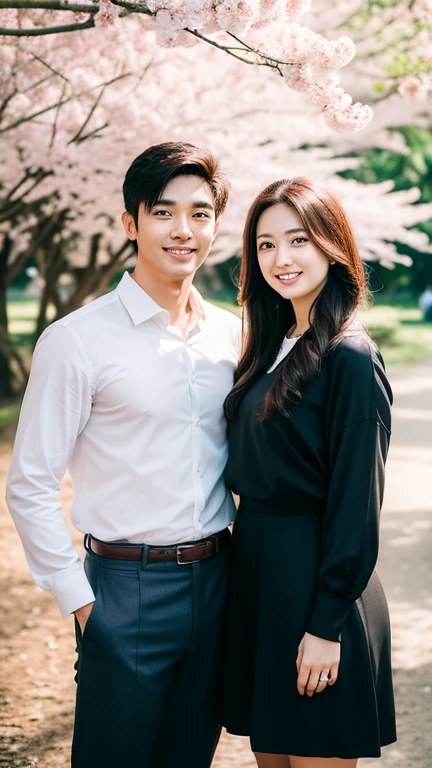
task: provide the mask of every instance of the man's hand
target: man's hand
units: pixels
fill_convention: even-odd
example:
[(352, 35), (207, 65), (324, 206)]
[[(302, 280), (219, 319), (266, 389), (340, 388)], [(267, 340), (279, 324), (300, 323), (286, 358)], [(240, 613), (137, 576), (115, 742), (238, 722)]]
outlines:
[[(296, 663), (298, 674), (297, 686), (300, 694), (302, 695), (306, 694), (311, 697), (316, 693), (320, 693), (325, 689), (327, 685), (332, 685), (336, 682), (340, 658), (340, 643), (326, 640), (307, 633), (306, 632), (299, 646)], [(319, 679), (324, 677), (329, 679)]]
[(90, 603), (83, 606), (75, 611), (74, 614), (77, 619), (80, 626), (81, 631), (82, 635), (83, 635), (86, 624), (91, 612), (94, 605), (94, 601)]

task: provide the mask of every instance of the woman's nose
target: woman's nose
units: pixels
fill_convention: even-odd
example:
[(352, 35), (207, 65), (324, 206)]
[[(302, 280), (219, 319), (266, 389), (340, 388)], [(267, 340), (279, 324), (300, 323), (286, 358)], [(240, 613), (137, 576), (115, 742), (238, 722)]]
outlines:
[(293, 259), (289, 249), (285, 247), (282, 247), (277, 250), (276, 263), (278, 266), (293, 265)]

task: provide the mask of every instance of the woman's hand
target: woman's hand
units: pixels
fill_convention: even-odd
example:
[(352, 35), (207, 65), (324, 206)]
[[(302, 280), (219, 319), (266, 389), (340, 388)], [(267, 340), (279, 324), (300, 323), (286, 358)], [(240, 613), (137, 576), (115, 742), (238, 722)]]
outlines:
[[(297, 684), (298, 690), (301, 695), (306, 694), (311, 697), (315, 693), (319, 693), (323, 691), (327, 685), (332, 685), (336, 682), (340, 658), (340, 643), (326, 640), (307, 633), (306, 632), (299, 646), (296, 663), (298, 675)], [(328, 681), (319, 677), (323, 678), (328, 677)]]

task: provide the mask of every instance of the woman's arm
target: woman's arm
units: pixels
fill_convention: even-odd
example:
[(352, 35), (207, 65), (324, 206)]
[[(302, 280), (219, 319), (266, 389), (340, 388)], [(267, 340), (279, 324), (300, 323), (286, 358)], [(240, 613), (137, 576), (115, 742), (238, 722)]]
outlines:
[[(338, 648), (341, 628), (356, 599), (362, 594), (374, 569), (378, 553), (379, 516), (384, 488), (384, 465), (389, 445), (391, 392), (378, 359), (374, 362), (368, 347), (359, 350), (350, 348), (336, 352), (337, 358), (333, 366), (329, 399), (328, 440), (329, 484), (321, 538), (321, 557), (314, 603), (305, 634), (299, 648), (298, 668), (299, 672), (298, 684), (300, 692), (304, 692), (306, 680), (307, 693), (318, 684), (318, 676), (321, 671), (326, 675), (331, 671), (330, 682), (336, 681), (340, 648)], [(325, 683), (316, 688), (318, 692), (325, 688)]]

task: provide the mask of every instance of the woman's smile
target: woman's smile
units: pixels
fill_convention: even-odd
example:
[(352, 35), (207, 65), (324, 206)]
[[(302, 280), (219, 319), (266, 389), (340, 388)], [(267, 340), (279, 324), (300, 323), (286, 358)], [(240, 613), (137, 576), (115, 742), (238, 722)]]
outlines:
[(298, 271), (296, 272), (288, 272), (277, 275), (276, 276), (276, 277), (280, 282), (285, 283), (290, 283), (297, 282), (300, 277), (301, 277), (302, 273), (303, 272)]

